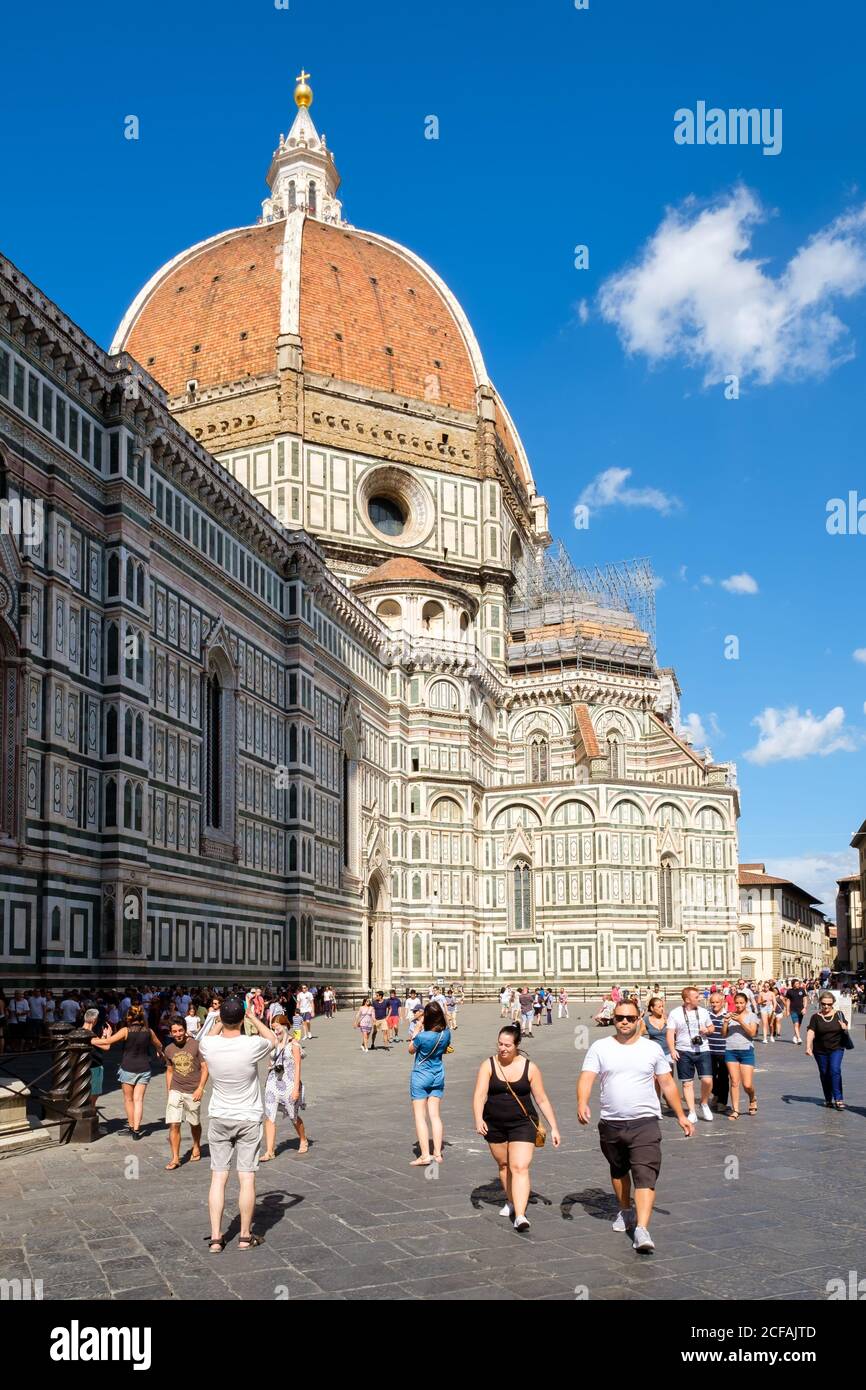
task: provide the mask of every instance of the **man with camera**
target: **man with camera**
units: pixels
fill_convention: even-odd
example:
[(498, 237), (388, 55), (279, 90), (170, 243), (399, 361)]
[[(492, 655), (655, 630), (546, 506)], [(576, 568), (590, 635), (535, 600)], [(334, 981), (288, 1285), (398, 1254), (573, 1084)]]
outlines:
[(694, 986), (682, 989), (682, 1005), (672, 1010), (667, 1021), (667, 1039), (671, 1060), (676, 1063), (678, 1079), (682, 1082), (685, 1103), (688, 1107), (688, 1122), (694, 1124), (697, 1120), (694, 1093), (694, 1077), (700, 1077), (700, 1116), (706, 1121), (713, 1121), (714, 1117), (709, 1105), (713, 1082), (712, 1058), (708, 1038), (715, 1030), (709, 1011), (699, 1007), (700, 992)]

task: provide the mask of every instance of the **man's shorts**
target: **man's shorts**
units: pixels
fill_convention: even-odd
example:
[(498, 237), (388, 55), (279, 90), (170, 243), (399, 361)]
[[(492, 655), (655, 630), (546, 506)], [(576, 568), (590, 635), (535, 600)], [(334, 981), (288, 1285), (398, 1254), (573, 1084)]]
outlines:
[(207, 1137), (210, 1153), (211, 1170), (219, 1172), (228, 1172), (231, 1167), (232, 1152), (236, 1153), (236, 1168), (238, 1172), (254, 1172), (258, 1169), (263, 1132), (262, 1120), (248, 1120), (235, 1121), (210, 1118)]
[(171, 1089), (168, 1095), (165, 1114), (165, 1124), (180, 1124), (185, 1121), (194, 1126), (200, 1126), (201, 1099), (194, 1100), (192, 1093)]
[(691, 1081), (696, 1075), (702, 1078), (712, 1077), (712, 1054), (708, 1050), (703, 1052), (692, 1052), (680, 1051), (677, 1066), (677, 1075), (680, 1081)]
[(311, 1022), (314, 1015), (310, 1012), (305, 1012), (301, 1015), (304, 1022)]
[(801, 1024), (803, 1016), (801, 1012), (800, 1012), (791, 1008), (790, 1013), (790, 1017), (792, 1024)]
[(91, 1095), (94, 1097), (101, 1096), (103, 1092), (104, 1078), (104, 1066), (91, 1066)]
[(629, 1120), (600, 1120), (598, 1128), (601, 1149), (609, 1164), (612, 1178), (623, 1178), (631, 1173), (633, 1187), (655, 1189), (661, 1165), (661, 1134), (659, 1122), (654, 1116)]

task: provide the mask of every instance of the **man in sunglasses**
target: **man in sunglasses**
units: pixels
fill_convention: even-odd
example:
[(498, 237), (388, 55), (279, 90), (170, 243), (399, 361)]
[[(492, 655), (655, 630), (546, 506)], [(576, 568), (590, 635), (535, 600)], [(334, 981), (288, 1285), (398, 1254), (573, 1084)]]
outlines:
[[(658, 1044), (640, 1036), (640, 1018), (637, 1004), (628, 999), (617, 1003), (613, 1015), (615, 1035), (595, 1041), (587, 1052), (577, 1084), (577, 1117), (583, 1126), (591, 1120), (589, 1101), (596, 1075), (601, 1082), (600, 1147), (609, 1164), (613, 1190), (619, 1205), (619, 1213), (613, 1224), (613, 1231), (633, 1233), (633, 1249), (644, 1254), (655, 1249), (649, 1230), (661, 1160), (660, 1108), (655, 1079), (687, 1138), (694, 1134), (693, 1126), (685, 1116), (668, 1061)], [(631, 1206), (631, 1186), (634, 1190), (635, 1210)]]

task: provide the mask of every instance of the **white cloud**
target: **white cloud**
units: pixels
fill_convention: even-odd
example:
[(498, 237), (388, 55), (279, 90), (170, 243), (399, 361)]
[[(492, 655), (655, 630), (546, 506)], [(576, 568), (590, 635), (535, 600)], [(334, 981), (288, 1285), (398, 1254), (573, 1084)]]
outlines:
[(788, 879), (813, 894), (820, 904), (825, 914), (835, 919), (835, 901), (837, 889), (837, 879), (857, 871), (857, 854), (850, 850), (838, 851), (767, 860), (767, 872), (771, 875)]
[(681, 725), (681, 733), (689, 734), (692, 745), (697, 749), (702, 750), (708, 744), (709, 739), (699, 714), (693, 712), (687, 715)]
[(719, 725), (717, 715), (712, 711), (709, 716), (710, 728), (712, 734), (716, 736), (722, 736), (722, 731)]
[(855, 649), (853, 653), (853, 659), (858, 662), (866, 664), (866, 647)]
[(666, 581), (663, 577), (653, 574), (651, 578), (652, 587), (656, 592), (666, 585)]
[(808, 709), (801, 715), (797, 706), (784, 709), (766, 708), (751, 721), (760, 731), (758, 744), (744, 753), (745, 758), (758, 765), (785, 760), (799, 759), (814, 755), (825, 756), (837, 751), (854, 751), (856, 746), (852, 734), (845, 728), (843, 707), (836, 706), (822, 718), (816, 716)]
[(741, 185), (713, 205), (701, 207), (690, 197), (682, 208), (669, 210), (633, 265), (615, 274), (602, 285), (599, 298), (602, 317), (616, 327), (628, 353), (643, 353), (653, 364), (679, 357), (703, 369), (704, 385), (720, 382), (731, 373), (765, 386), (776, 380), (820, 376), (855, 355), (848, 329), (831, 309), (834, 300), (858, 295), (866, 286), (866, 204), (834, 221), (801, 246), (776, 276), (766, 273), (765, 263), (750, 251), (754, 230), (769, 217), (755, 195)]
[(746, 572), (734, 575), (720, 581), (722, 587), (731, 593), (743, 595), (753, 595), (759, 591), (759, 587), (755, 579)]
[(576, 304), (575, 308), (580, 324), (584, 325), (588, 322), (590, 315), (590, 311), (588, 301), (584, 298)]
[(705, 586), (711, 586), (715, 583), (712, 577), (708, 575), (702, 575), (701, 578), (700, 583)]
[(668, 495), (653, 487), (635, 488), (627, 487), (626, 484), (632, 473), (631, 469), (611, 467), (599, 473), (584, 489), (578, 503), (597, 509), (609, 506), (618, 505), (634, 508), (648, 508), (667, 515), (681, 506), (679, 499)]
[(678, 577), (680, 581), (685, 582), (687, 577), (687, 567), (684, 563), (679, 568), (678, 573)]

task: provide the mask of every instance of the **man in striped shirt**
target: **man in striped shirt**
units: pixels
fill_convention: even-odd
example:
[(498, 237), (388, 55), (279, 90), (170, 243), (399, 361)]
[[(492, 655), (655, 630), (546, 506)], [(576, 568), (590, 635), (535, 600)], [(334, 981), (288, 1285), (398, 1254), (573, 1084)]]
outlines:
[(723, 993), (714, 989), (709, 998), (709, 1012), (714, 1031), (708, 1038), (712, 1064), (713, 1089), (712, 1096), (717, 1110), (722, 1111), (727, 1107), (729, 1092), (729, 1076), (725, 1059), (726, 1041), (722, 1031), (722, 1026), (728, 1014)]

